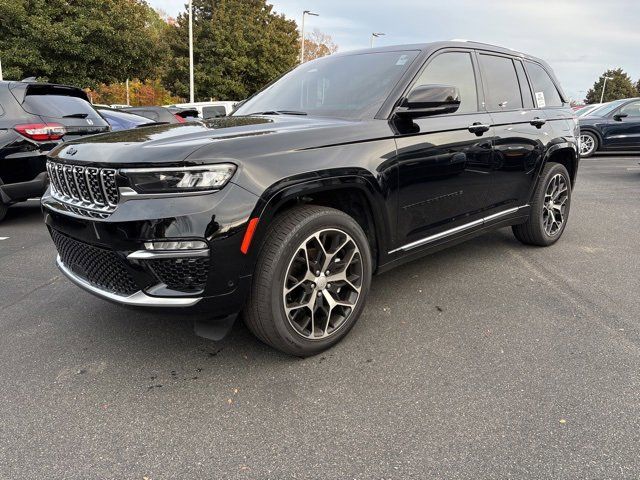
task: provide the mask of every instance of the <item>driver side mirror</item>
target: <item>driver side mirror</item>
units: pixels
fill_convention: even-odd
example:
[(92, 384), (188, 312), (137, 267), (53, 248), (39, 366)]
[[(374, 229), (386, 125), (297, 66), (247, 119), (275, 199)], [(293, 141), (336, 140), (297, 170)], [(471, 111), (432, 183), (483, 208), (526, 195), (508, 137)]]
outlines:
[(453, 113), (457, 111), (461, 103), (459, 90), (457, 87), (448, 85), (422, 85), (414, 88), (396, 109), (395, 114), (401, 117), (412, 118), (416, 118), (438, 114)]
[(616, 121), (622, 121), (622, 119), (628, 117), (628, 114), (622, 113), (618, 113), (613, 116), (613, 119)]

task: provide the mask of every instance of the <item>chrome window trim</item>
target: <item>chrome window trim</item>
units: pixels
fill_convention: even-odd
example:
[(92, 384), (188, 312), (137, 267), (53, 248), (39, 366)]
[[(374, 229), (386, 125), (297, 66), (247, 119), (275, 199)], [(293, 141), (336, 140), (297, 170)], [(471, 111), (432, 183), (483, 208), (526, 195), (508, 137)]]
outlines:
[(475, 227), (480, 226), (497, 219), (517, 212), (518, 210), (530, 207), (527, 203), (526, 205), (508, 209), (468, 223), (444, 231), (407, 244), (388, 252), (390, 254), (396, 253), (402, 251), (408, 251), (413, 249), (433, 242), (452, 235)]

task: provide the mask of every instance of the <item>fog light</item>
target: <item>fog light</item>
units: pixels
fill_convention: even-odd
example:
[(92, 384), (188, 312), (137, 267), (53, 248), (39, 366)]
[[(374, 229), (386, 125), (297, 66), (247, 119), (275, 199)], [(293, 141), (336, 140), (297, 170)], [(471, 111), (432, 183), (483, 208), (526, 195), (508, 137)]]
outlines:
[(160, 250), (164, 251), (171, 250), (190, 250), (207, 249), (208, 247), (207, 243), (203, 241), (192, 240), (190, 241), (163, 241), (145, 242), (145, 248), (148, 250)]

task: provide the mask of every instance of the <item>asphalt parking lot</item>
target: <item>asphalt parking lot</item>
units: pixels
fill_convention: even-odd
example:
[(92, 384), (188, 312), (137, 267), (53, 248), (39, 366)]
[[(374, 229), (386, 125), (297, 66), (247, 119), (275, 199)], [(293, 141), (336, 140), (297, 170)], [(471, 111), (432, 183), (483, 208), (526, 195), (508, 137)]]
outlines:
[(194, 336), (189, 319), (127, 309), (101, 301), (71, 285), (54, 267), (54, 248), (43, 225), (37, 203), (13, 207), (0, 229), (0, 478), (64, 479), (269, 478), (378, 478), (639, 478), (640, 470), (640, 169), (638, 157), (608, 156), (582, 160), (567, 231), (559, 243), (548, 249), (523, 247), (504, 229), (375, 277), (365, 313), (348, 337), (330, 352), (304, 360), (287, 357), (257, 342), (239, 322), (224, 341), (216, 343)]

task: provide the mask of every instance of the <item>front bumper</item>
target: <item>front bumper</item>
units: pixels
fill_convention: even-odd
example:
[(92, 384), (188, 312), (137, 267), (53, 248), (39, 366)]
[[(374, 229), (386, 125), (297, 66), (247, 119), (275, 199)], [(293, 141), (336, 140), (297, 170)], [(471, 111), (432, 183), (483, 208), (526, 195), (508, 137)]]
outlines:
[(104, 299), (131, 306), (148, 307), (191, 307), (198, 303), (203, 297), (186, 298), (153, 297), (146, 294), (140, 290), (128, 296), (119, 295), (100, 288), (96, 286), (89, 281), (74, 273), (64, 265), (59, 255), (57, 256), (57, 266), (66, 277), (78, 286), (91, 293)]
[[(121, 304), (142, 307), (197, 307), (216, 316), (226, 316), (240, 311), (247, 295), (251, 279), (252, 267), (250, 259), (241, 253), (240, 248), (248, 219), (257, 201), (256, 196), (230, 183), (222, 190), (213, 194), (180, 197), (128, 200), (119, 204), (114, 213), (105, 219), (83, 218), (47, 192), (42, 199), (45, 221), (58, 250), (58, 265), (63, 274), (78, 286), (101, 298)], [(189, 250), (170, 255), (155, 251), (145, 251), (145, 243), (153, 241), (177, 241), (182, 240), (204, 240), (209, 248), (205, 251)]]

